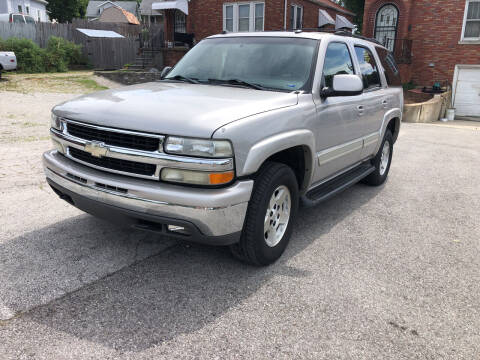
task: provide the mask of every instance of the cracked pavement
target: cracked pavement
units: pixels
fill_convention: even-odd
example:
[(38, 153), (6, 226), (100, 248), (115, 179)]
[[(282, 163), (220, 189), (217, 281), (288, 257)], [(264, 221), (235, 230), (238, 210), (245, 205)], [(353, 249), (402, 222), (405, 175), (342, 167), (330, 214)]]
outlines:
[[(51, 146), (48, 140), (0, 142), (0, 202), (0, 359), (237, 359), (241, 358), (310, 359), (472, 359), (480, 356), (480, 132), (472, 127), (451, 128), (418, 124), (404, 124), (396, 146), (389, 181), (381, 188), (372, 188), (359, 184), (316, 208), (300, 210), (290, 245), (281, 261), (267, 268), (250, 267), (233, 260), (226, 249), (184, 243), (129, 229), (122, 229), (82, 213), (56, 197), (44, 182), (40, 160), (41, 153)], [(31, 116), (42, 122), (40, 131), (49, 132), (47, 107)], [(69, 96), (60, 94), (52, 102)]]

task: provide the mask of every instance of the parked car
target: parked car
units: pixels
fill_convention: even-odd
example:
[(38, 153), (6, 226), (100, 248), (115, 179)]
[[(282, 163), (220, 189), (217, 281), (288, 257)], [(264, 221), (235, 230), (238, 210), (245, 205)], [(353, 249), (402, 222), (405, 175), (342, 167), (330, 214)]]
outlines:
[(14, 52), (0, 52), (0, 79), (2, 71), (7, 71), (16, 70), (17, 66), (17, 61), (16, 56)]
[(0, 14), (0, 22), (17, 23), (21, 23), (26, 24), (24, 23), (31, 24), (36, 24), (35, 20), (32, 16), (20, 13), (2, 13), (4, 14)]
[(289, 242), (299, 203), (309, 206), (316, 205), (361, 180), (375, 187), (384, 183), (389, 172), (394, 145), (399, 133), (402, 115), (403, 95), (397, 67), (391, 54), (379, 43), (343, 34), (311, 33), (298, 31), (216, 35), (201, 41), (160, 81), (90, 94), (53, 107), (51, 135), (56, 149), (45, 153), (43, 159), (47, 181), (61, 198), (89, 213), (136, 228), (209, 244), (229, 245), (235, 257), (256, 265), (268, 265), (279, 258)]

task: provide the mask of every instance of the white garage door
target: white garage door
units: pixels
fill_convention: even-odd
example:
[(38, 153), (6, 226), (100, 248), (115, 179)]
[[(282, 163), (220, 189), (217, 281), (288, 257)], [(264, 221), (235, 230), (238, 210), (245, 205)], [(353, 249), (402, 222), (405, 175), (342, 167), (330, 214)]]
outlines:
[(471, 68), (465, 67), (466, 68), (460, 67), (458, 70), (458, 74), (456, 88), (454, 106), (456, 109), (456, 115), (461, 116), (480, 116), (480, 67)]

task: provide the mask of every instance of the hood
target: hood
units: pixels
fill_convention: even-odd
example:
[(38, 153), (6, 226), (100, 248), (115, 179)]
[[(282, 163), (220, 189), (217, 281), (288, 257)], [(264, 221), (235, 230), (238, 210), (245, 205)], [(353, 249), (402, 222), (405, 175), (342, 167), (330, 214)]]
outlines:
[(207, 138), (211, 137), (214, 131), (225, 124), (252, 115), (284, 107), (296, 105), (298, 101), (298, 95), (293, 93), (262, 91), (237, 87), (177, 83), (157, 82), (131, 86), (85, 95), (57, 106), (53, 110), (56, 115), (70, 119), (103, 126), (161, 134)]

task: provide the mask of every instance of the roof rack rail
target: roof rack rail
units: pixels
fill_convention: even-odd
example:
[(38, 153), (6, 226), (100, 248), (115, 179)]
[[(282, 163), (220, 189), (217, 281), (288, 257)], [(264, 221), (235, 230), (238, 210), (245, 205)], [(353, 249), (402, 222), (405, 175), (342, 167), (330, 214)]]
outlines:
[[(336, 35), (340, 36), (351, 37), (367, 41), (372, 42), (381, 46), (385, 46), (376, 39), (363, 36), (359, 35), (352, 34), (351, 32), (344, 30), (333, 29), (311, 28), (303, 28), (301, 29), (290, 29), (284, 30), (286, 29), (266, 30), (269, 32), (293, 32), (298, 34), (304, 32), (312, 32), (327, 33)], [(222, 30), (222, 34), (227, 34), (228, 32)]]

